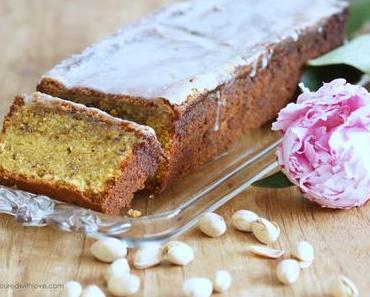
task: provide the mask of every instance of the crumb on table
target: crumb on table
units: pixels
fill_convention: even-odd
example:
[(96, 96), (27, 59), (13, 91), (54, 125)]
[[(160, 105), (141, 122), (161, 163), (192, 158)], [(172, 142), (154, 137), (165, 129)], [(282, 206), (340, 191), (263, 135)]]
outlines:
[(131, 209), (130, 208), (127, 212), (127, 214), (131, 217), (136, 218), (141, 216), (142, 214), (139, 210)]

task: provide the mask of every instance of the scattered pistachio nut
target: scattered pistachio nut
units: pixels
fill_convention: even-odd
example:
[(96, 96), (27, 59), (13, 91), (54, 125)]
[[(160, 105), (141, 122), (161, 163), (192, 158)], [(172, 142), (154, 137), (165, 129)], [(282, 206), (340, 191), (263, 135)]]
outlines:
[(276, 241), (278, 238), (280, 234), (280, 229), (278, 225), (263, 218), (258, 218), (257, 220), (252, 223), (252, 231), (255, 237), (262, 243), (266, 244), (270, 244)]
[(82, 292), (82, 287), (80, 283), (76, 281), (70, 281), (65, 284), (64, 283), (64, 288), (61, 297), (80, 297), (80, 296)]
[(252, 253), (257, 255), (260, 256), (273, 259), (276, 259), (280, 257), (284, 254), (284, 251), (279, 249), (270, 248), (265, 246), (254, 245), (250, 245), (248, 248), (248, 250)]
[(293, 259), (284, 259), (278, 264), (276, 272), (277, 277), (280, 282), (284, 284), (291, 284), (297, 281), (299, 277), (300, 273), (300, 269), (299, 265), (297, 261)]
[(139, 277), (133, 274), (127, 274), (117, 277), (111, 277), (108, 282), (108, 290), (111, 295), (119, 297), (130, 296), (137, 294), (140, 290), (140, 285), (141, 282)]
[(229, 290), (230, 287), (232, 282), (232, 278), (229, 272), (224, 270), (218, 270), (220, 271), (216, 271), (216, 272), (213, 279), (213, 290), (216, 292), (223, 293)]
[(199, 223), (199, 227), (201, 231), (205, 234), (210, 237), (218, 237), (224, 234), (225, 233), (227, 228), (224, 220), (223, 217), (215, 213), (206, 213), (200, 218)]
[(348, 278), (345, 276), (341, 275), (336, 277), (331, 281), (329, 288), (329, 292), (330, 296), (337, 297), (355, 297), (359, 296), (359, 292), (355, 284)]
[(213, 285), (211, 281), (207, 278), (201, 277), (193, 277), (186, 280), (185, 281), (183, 287), (183, 292), (186, 297), (210, 297), (212, 294), (213, 289)]
[(133, 264), (135, 268), (140, 269), (144, 269), (158, 265), (162, 260), (162, 246), (158, 244), (150, 244), (138, 249), (135, 253), (133, 259)]
[(81, 297), (106, 297), (105, 293), (97, 286), (95, 285), (88, 285), (82, 292)]
[(112, 264), (110, 264), (106, 271), (105, 276), (106, 281), (108, 282), (111, 277), (116, 276), (114, 277), (119, 277), (126, 274), (130, 272), (130, 269), (128, 261), (126, 258), (116, 259)]
[(114, 238), (105, 238), (100, 240), (99, 240), (92, 244), (91, 247), (91, 252), (94, 256), (94, 257), (103, 262), (109, 263), (113, 262), (113, 261), (126, 256), (127, 254), (127, 244), (124, 242), (118, 239)]
[(171, 241), (164, 245), (162, 255), (163, 255), (163, 259), (173, 264), (178, 265), (184, 266), (188, 264), (193, 261), (194, 257), (194, 252), (191, 246), (183, 242), (177, 241)]
[(309, 242), (305, 241), (299, 241), (294, 247), (292, 251), (292, 256), (298, 260), (299, 264), (302, 269), (309, 267), (313, 262), (314, 258), (314, 250), (312, 246)]
[(240, 210), (235, 212), (232, 216), (232, 223), (235, 228), (241, 231), (248, 232), (252, 232), (251, 224), (259, 218), (259, 216), (255, 213), (249, 210)]

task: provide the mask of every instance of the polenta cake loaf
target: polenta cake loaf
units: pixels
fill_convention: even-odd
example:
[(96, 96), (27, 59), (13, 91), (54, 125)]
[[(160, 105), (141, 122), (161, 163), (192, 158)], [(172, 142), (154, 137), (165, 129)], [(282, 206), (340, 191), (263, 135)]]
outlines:
[(0, 184), (12, 186), (38, 194), (43, 194), (56, 199), (92, 209), (108, 213), (118, 213), (121, 208), (129, 205), (134, 193), (143, 188), (146, 180), (156, 172), (157, 166), (162, 156), (160, 145), (155, 136), (155, 132), (151, 128), (115, 118), (99, 110), (39, 93), (35, 93), (16, 97), (9, 113), (5, 118), (2, 132), (0, 136)]
[(174, 4), (146, 17), (60, 63), (43, 76), (38, 86), (39, 91), (101, 109), (115, 116), (150, 126), (155, 130), (167, 157), (159, 166), (155, 179), (151, 179), (151, 187), (161, 190), (179, 175), (193, 170), (223, 150), (249, 129), (257, 127), (276, 116), (277, 112), (294, 96), (303, 65), (310, 59), (318, 56), (340, 45), (344, 41), (347, 4), (340, 0), (196, 0)]

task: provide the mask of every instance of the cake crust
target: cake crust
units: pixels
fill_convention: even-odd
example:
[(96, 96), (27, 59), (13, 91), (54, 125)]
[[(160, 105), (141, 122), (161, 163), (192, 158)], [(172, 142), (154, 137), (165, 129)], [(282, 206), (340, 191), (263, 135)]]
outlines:
[(139, 140), (134, 145), (131, 155), (119, 164), (120, 174), (117, 178), (108, 182), (103, 191), (96, 193), (88, 191), (82, 191), (75, 186), (70, 184), (66, 185), (58, 184), (54, 182), (20, 175), (0, 168), (0, 183), (7, 186), (14, 187), (37, 194), (43, 194), (55, 199), (106, 213), (114, 214), (118, 214), (121, 208), (129, 206), (135, 192), (144, 188), (147, 178), (153, 175), (156, 171), (158, 164), (163, 157), (163, 153), (153, 130), (149, 127), (142, 126), (131, 122), (115, 118), (97, 109), (89, 108), (79, 104), (69, 102), (40, 93), (34, 93), (30, 95), (17, 96), (8, 114), (5, 118), (2, 133), (6, 133), (7, 128), (11, 125), (12, 115), (23, 106), (30, 103), (40, 103), (48, 107), (77, 114), (84, 115), (101, 123), (107, 123), (125, 132), (134, 133)]
[[(293, 36), (265, 45), (263, 50), (252, 62), (235, 66), (232, 76), (220, 83), (213, 89), (203, 89), (204, 85), (198, 86), (184, 97), (178, 92), (172, 101), (168, 96), (141, 97), (130, 91), (125, 92), (126, 85), (116, 92), (106, 92), (93, 87), (83, 80), (83, 75), (77, 79), (72, 76), (68, 77), (68, 66), (73, 67), (73, 63), (77, 60), (81, 63), (88, 63), (83, 54), (75, 57), (57, 66), (43, 77), (38, 86), (38, 90), (66, 99), (102, 108), (102, 101), (109, 112), (112, 107), (125, 103), (140, 107), (153, 106), (162, 106), (168, 112), (171, 122), (168, 126), (171, 136), (171, 145), (166, 150), (167, 160), (164, 164), (165, 170), (161, 171), (160, 180), (153, 186), (158, 192), (162, 190), (179, 176), (192, 171), (221, 152), (240, 137), (246, 130), (258, 127), (275, 117), (278, 111), (294, 97), (303, 66), (308, 60), (316, 57), (342, 44), (345, 37), (345, 27), (347, 12), (346, 6), (342, 6), (326, 16), (323, 16)], [(99, 43), (86, 51), (99, 53)], [(146, 24), (151, 22), (150, 16), (147, 21), (141, 21)], [(169, 20), (171, 27), (175, 24), (174, 20)], [(111, 37), (116, 40), (117, 36)]]

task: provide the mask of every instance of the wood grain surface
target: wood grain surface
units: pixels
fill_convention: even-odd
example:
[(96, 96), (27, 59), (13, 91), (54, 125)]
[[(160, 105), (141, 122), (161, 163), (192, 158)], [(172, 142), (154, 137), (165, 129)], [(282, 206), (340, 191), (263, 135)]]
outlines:
[[(349, 211), (332, 211), (322, 209), (304, 200), (296, 189), (280, 190), (264, 190), (252, 189), (238, 196), (218, 211), (226, 218), (229, 227), (227, 233), (219, 239), (208, 239), (195, 228), (180, 239), (195, 247), (196, 261), (185, 267), (161, 266), (143, 271), (133, 271), (142, 278), (142, 290), (138, 296), (154, 297), (161, 296), (169, 297), (182, 296), (181, 289), (184, 278), (194, 276), (212, 276), (217, 269), (228, 269), (233, 277), (233, 284), (229, 293), (221, 296), (243, 297), (270, 296), (288, 297), (293, 296), (327, 296), (328, 281), (337, 274), (346, 274), (359, 286), (362, 296), (370, 296), (370, 206)], [(14, 94), (33, 91), (40, 75), (62, 58), (82, 49), (92, 42), (112, 32), (122, 24), (129, 22), (168, 1), (151, 0), (0, 0), (0, 113), (5, 113)], [(104, 288), (103, 274), (107, 265), (95, 261), (89, 252), (90, 240), (81, 235), (64, 233), (48, 228), (25, 228), (20, 226), (9, 217), (2, 215), (0, 219), (0, 297), (29, 297), (60, 296), (61, 288), (34, 288), (39, 285), (56, 286), (72, 279), (80, 281), (83, 285), (96, 284)], [(303, 272), (298, 282), (290, 286), (279, 285), (275, 276), (276, 261), (259, 258), (246, 253), (247, 245), (257, 241), (250, 235), (236, 231), (230, 226), (230, 218), (233, 212), (242, 208), (251, 209), (279, 224), (283, 234), (274, 246), (283, 248), (287, 255), (296, 241), (305, 239), (313, 243), (316, 253), (315, 263)], [(17, 288), (6, 289), (10, 284)]]

